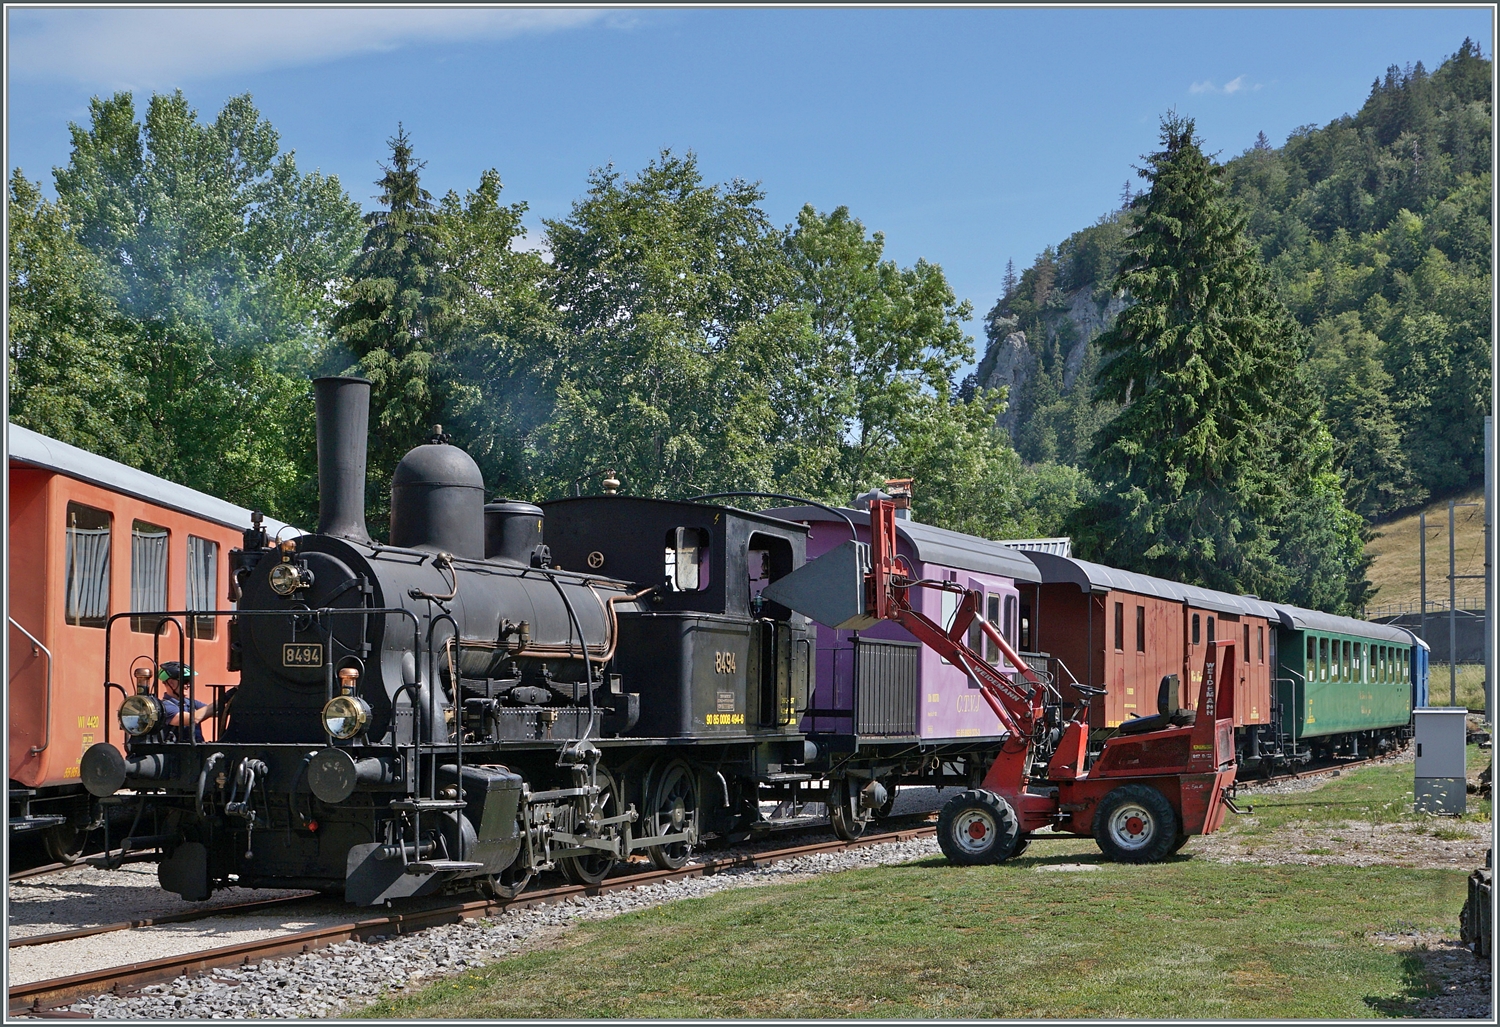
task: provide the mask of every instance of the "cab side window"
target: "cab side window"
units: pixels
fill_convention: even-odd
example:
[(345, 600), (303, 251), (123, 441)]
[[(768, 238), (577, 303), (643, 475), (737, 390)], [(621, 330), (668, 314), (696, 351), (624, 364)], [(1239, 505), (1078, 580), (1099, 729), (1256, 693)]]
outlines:
[(706, 531), (697, 528), (679, 527), (669, 531), (666, 535), (664, 565), (664, 583), (667, 590), (673, 592), (695, 592), (705, 590), (708, 585), (708, 536)]
[(111, 515), (107, 512), (70, 501), (65, 510), (66, 537), (65, 554), (66, 593), (65, 618), (69, 625), (105, 628), (110, 612), (110, 573)]

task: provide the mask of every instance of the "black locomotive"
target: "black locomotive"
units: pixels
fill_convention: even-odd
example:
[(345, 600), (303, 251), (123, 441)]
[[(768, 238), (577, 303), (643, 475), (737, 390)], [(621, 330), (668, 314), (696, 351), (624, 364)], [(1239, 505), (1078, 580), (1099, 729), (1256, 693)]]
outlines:
[[(742, 837), (762, 823), (758, 797), (808, 781), (817, 752), (797, 730), (813, 671), (807, 618), (759, 597), (760, 587), (804, 564), (807, 530), (803, 525), (720, 506), (603, 495), (547, 503), (485, 502), (481, 474), (471, 458), (440, 435), (407, 453), (393, 474), (390, 545), (370, 540), (363, 516), (369, 383), (353, 377), (315, 381), (320, 509), (318, 532), (279, 542), (254, 525), (233, 557), (232, 660), (242, 679), (214, 741), (166, 723), (154, 680), (118, 704), (128, 752), (100, 742), (83, 757), (82, 776), (92, 794), (137, 807), (135, 837), (161, 848), (160, 883), (192, 901), (227, 885), (339, 889), (356, 905), (477, 886), (499, 896), (514, 895), (537, 870), (556, 867), (577, 883), (598, 882), (618, 860), (643, 851), (660, 867), (678, 867), (701, 839)], [(867, 772), (863, 809), (887, 798)], [(852, 787), (843, 783), (840, 799), (862, 816)]]

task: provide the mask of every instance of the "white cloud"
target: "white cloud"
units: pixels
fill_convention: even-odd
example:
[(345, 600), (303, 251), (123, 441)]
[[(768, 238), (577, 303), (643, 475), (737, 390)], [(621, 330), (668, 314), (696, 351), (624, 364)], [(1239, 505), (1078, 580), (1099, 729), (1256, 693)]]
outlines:
[(1212, 93), (1231, 95), (1241, 92), (1257, 91), (1264, 87), (1259, 83), (1251, 83), (1246, 75), (1241, 75), (1225, 83), (1221, 88), (1210, 80), (1194, 82), (1189, 86), (1189, 92), (1193, 94)]
[(103, 88), (166, 88), (193, 79), (329, 61), (362, 53), (390, 51), (409, 44), (490, 40), (578, 27), (619, 16), (607, 11), (570, 8), (556, 9), (418, 8), (198, 8), (10, 10), (7, 37), (10, 74), (21, 79), (65, 79)]

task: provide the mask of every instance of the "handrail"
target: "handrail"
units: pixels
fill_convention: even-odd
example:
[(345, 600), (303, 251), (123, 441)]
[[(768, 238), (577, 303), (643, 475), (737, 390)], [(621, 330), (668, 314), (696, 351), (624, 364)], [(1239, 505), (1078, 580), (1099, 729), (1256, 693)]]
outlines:
[(48, 648), (12, 617), (8, 617), (9, 622), (47, 656), (46, 684), (46, 697), (44, 721), (44, 740), (40, 746), (33, 746), (29, 751), (30, 755), (37, 755), (46, 750), (50, 744), (50, 723), (52, 700), (52, 692), (53, 656)]

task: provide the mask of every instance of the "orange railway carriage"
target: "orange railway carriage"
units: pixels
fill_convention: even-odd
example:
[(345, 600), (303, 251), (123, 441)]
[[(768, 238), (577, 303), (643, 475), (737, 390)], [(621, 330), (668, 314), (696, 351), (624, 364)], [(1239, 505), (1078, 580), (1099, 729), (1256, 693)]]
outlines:
[(1254, 765), (1275, 730), (1271, 707), (1271, 681), (1275, 670), (1276, 608), (1259, 600), (1182, 584), (1051, 553), (1026, 550), (1041, 576), (1041, 584), (1021, 587), (1024, 648), (1047, 653), (1060, 663), (1056, 678), (1065, 689), (1070, 680), (1108, 690), (1092, 701), (1090, 723), (1093, 730), (1112, 729), (1158, 713), (1158, 693), (1163, 677), (1176, 674), (1180, 689), (1171, 707), (1193, 709), (1197, 704), (1205, 655), (1215, 640), (1234, 641), (1238, 650), (1234, 720), (1241, 765)]
[[(107, 736), (119, 745), (121, 729), (101, 722), (106, 624), (112, 615), (142, 609), (220, 609), (229, 584), (228, 557), (251, 520), (248, 510), (11, 424), (8, 436), (9, 472), (8, 770), (10, 833), (40, 831), (49, 853), (61, 860), (81, 851), (91, 809), (78, 776), (81, 753)], [(155, 642), (162, 662), (179, 659), (178, 633), (169, 626), (158, 640), (146, 619), (123, 617), (113, 622), (111, 672), (116, 681), (129, 685), (132, 662), (152, 659)], [(183, 625), (192, 636), (200, 702), (212, 699), (212, 687), (237, 684), (238, 674), (228, 670), (228, 628), (225, 618), (202, 617)], [(278, 522), (267, 522), (268, 531), (294, 532)]]

